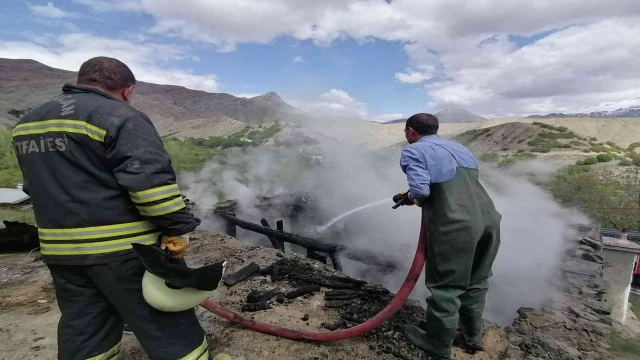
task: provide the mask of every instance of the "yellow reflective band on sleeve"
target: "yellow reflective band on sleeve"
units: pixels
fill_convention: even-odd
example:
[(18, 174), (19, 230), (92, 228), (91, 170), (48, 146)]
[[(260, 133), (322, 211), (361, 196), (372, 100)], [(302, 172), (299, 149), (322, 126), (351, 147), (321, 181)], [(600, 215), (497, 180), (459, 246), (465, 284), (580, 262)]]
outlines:
[(88, 136), (93, 139), (98, 141), (103, 142), (106, 135), (106, 131), (84, 121), (76, 120), (68, 120), (54, 119), (56, 120), (51, 120), (27, 123), (17, 125), (14, 129), (12, 135), (14, 137), (22, 135), (41, 134), (52, 132), (63, 132), (83, 134)]
[(119, 358), (120, 348), (120, 343), (119, 343), (106, 352), (102, 354), (86, 359), (88, 360), (115, 360)]
[(41, 250), (41, 254), (50, 256), (67, 255), (86, 255), (101, 254), (131, 249), (131, 244), (136, 243), (147, 245), (151, 245), (157, 242), (158, 237), (161, 233), (153, 233), (135, 237), (101, 242), (73, 244), (58, 244), (40, 243)]
[(129, 192), (130, 196), (133, 202), (137, 204), (147, 203), (171, 197), (178, 195), (181, 195), (179, 188), (177, 184), (172, 184), (170, 185), (162, 186), (138, 192)]
[(39, 228), (38, 231), (40, 239), (45, 240), (73, 240), (94, 239), (125, 235), (132, 235), (155, 229), (155, 226), (146, 221), (119, 224), (93, 227), (66, 229), (53, 229)]
[[(183, 357), (178, 360), (193, 360), (208, 359), (208, 347), (207, 343), (206, 338), (206, 336), (200, 346), (195, 349), (190, 353), (184, 357)], [(206, 354), (206, 357), (201, 357)]]
[(186, 207), (186, 205), (181, 197), (173, 199), (156, 205), (150, 206), (137, 206), (138, 209), (141, 215), (148, 216), (159, 216), (171, 213), (182, 209)]

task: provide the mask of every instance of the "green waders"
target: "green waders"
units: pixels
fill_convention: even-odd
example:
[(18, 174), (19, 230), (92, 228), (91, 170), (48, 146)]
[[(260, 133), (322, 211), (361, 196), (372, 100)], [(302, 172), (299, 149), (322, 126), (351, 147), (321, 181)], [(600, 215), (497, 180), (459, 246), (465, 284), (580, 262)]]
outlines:
[(478, 170), (458, 166), (455, 177), (448, 182), (431, 184), (429, 197), (423, 207), (423, 222), (427, 229), (428, 238), (426, 268), (426, 285), (432, 294), (427, 299), (426, 336), (421, 339), (419, 346), (429, 352), (442, 357), (452, 357), (451, 348), (460, 322), (467, 343), (481, 345), (483, 333), (483, 322), (482, 317), (491, 269), (500, 244), (500, 224), (501, 216), (496, 210), (492, 201), (480, 183)]

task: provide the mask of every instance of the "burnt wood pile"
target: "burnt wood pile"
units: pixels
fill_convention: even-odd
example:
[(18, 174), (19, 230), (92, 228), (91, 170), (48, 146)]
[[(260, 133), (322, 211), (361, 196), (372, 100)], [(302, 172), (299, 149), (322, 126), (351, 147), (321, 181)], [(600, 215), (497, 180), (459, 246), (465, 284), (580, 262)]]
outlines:
[[(333, 331), (358, 325), (373, 317), (391, 301), (393, 294), (380, 285), (373, 285), (361, 280), (352, 278), (321, 265), (297, 257), (282, 257), (272, 264), (256, 271), (254, 266), (250, 264), (231, 274), (226, 278), (236, 279), (240, 277), (244, 278), (248, 268), (253, 268), (252, 276), (271, 278), (266, 284), (249, 292), (244, 303), (241, 307), (242, 312), (249, 313), (260, 311), (272, 311), (273, 307), (290, 305), (302, 298), (309, 298), (320, 292), (324, 295), (324, 307), (338, 312), (340, 318), (332, 323), (323, 323), (320, 327)], [(371, 348), (376, 350), (380, 355), (389, 354), (398, 359), (419, 359), (421, 355), (419, 349), (406, 341), (402, 333), (405, 325), (418, 322), (425, 317), (424, 309), (416, 302), (410, 301), (401, 308), (393, 317), (378, 328), (364, 336)], [(308, 319), (308, 313), (304, 318)]]
[(39, 247), (39, 240), (37, 227), (26, 223), (9, 221), (3, 221), (5, 228), (0, 230), (0, 252), (29, 251)]

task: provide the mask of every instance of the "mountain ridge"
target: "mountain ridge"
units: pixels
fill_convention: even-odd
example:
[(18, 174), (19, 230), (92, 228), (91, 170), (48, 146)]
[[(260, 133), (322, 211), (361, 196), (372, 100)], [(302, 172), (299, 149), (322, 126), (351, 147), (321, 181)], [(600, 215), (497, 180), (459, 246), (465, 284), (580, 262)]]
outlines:
[[(212, 93), (200, 90), (189, 89), (181, 86), (157, 84), (139, 81), (136, 87), (131, 103), (135, 108), (146, 113), (153, 121), (161, 135), (174, 134), (184, 131), (191, 134), (199, 132), (189, 128), (197, 124), (197, 129), (201, 130), (209, 124), (212, 128), (229, 127), (237, 128), (238, 121), (250, 125), (277, 121), (294, 123), (313, 119), (300, 110), (288, 104), (276, 92), (271, 92), (251, 98), (242, 98), (226, 93)], [(78, 73), (49, 67), (34, 60), (6, 59), (0, 58), (0, 125), (13, 125), (18, 121), (20, 113), (43, 104), (59, 94), (64, 83), (75, 83)]]
[(544, 115), (531, 115), (527, 118), (576, 118), (580, 117), (603, 118), (640, 118), (640, 98), (630, 101), (637, 101), (637, 105), (633, 105), (625, 107), (620, 107), (613, 110), (605, 110), (586, 112), (564, 114), (566, 113), (552, 113)]
[[(472, 113), (463, 109), (444, 109), (434, 114), (438, 119), (440, 123), (472, 123), (477, 122), (486, 121), (487, 119)], [(385, 122), (382, 124), (389, 124), (404, 123), (407, 119), (406, 117), (402, 119), (398, 119)]]

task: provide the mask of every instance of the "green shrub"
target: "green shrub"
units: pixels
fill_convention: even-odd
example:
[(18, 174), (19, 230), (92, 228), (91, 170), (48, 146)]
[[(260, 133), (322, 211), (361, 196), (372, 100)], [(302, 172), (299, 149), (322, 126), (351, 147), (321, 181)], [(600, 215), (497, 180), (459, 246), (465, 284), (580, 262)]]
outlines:
[(629, 145), (628, 150), (635, 150), (635, 149), (640, 147), (640, 142), (635, 142)]
[(530, 150), (535, 153), (549, 153), (551, 150), (551, 148), (547, 147), (534, 147), (534, 148)]
[(600, 162), (609, 162), (613, 160), (614, 159), (613, 155), (606, 153), (604, 154), (600, 154), (596, 156), (597, 160)]
[(589, 139), (592, 141), (596, 141), (599, 140), (595, 137), (590, 137)]
[(581, 151), (585, 153), (589, 153), (592, 152), (588, 149), (585, 149)]
[(558, 126), (560, 127), (555, 127), (555, 130), (561, 132), (567, 132), (568, 130), (568, 128), (564, 126)]
[(525, 152), (525, 150), (521, 149), (520, 149), (516, 151), (518, 152), (516, 153), (520, 154)]
[(575, 165), (581, 166), (579, 165), (584, 165), (584, 160), (578, 160), (575, 162)]
[(589, 150), (592, 152), (599, 152), (597, 153), (605, 152), (609, 151), (609, 148), (601, 146), (595, 145), (597, 146), (591, 146)]
[(533, 122), (533, 126), (534, 125), (541, 127), (545, 129), (552, 130), (554, 130), (554, 126), (552, 125), (540, 122)]
[(574, 146), (587, 146), (587, 144), (581, 141), (575, 140), (573, 140), (568, 143)]
[(583, 160), (583, 165), (590, 165), (598, 163), (599, 161), (597, 157), (595, 157), (591, 156), (593, 157), (588, 157)]
[(633, 165), (640, 167), (640, 157), (637, 157), (632, 160)]
[(541, 132), (538, 136), (538, 137), (550, 139), (571, 139), (576, 137), (576, 135), (572, 132), (558, 132), (560, 133), (554, 132)]
[(623, 161), (622, 159), (619, 163), (620, 166), (631, 166), (633, 164), (631, 160), (625, 159)]
[(586, 166), (575, 165), (572, 165), (568, 166), (567, 170), (570, 175), (572, 175), (589, 172), (590, 170), (590, 168)]
[(494, 163), (499, 161), (501, 157), (499, 154), (495, 153), (485, 153), (487, 154), (482, 154), (479, 159), (483, 162)]

